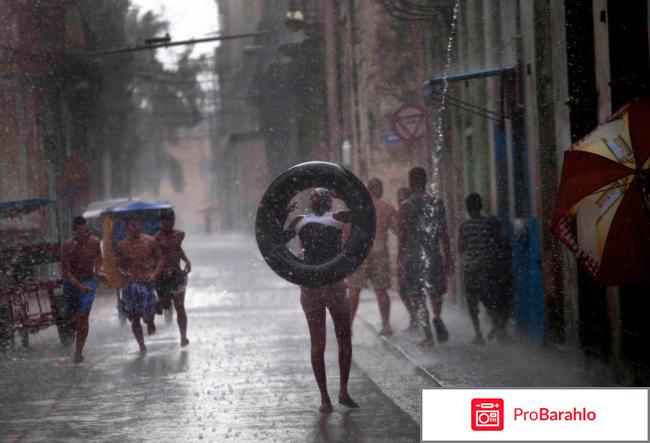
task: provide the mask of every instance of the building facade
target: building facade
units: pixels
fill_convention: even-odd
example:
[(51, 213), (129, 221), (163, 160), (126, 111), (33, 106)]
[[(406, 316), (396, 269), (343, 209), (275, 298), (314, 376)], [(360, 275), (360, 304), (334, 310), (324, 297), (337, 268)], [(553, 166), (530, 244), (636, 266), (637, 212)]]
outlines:
[(448, 206), (455, 207), (457, 220), (463, 218), (462, 197), (471, 192), (479, 192), (490, 204), (491, 213), (500, 219), (511, 240), (513, 265), (516, 278), (514, 317), (519, 330), (533, 341), (548, 344), (560, 344), (586, 356), (589, 364), (605, 365), (615, 379), (624, 383), (647, 383), (649, 363), (647, 354), (640, 351), (650, 344), (650, 331), (642, 325), (641, 314), (647, 307), (647, 287), (600, 288), (596, 286), (576, 264), (574, 259), (550, 232), (564, 150), (584, 136), (631, 98), (648, 95), (648, 1), (642, 0), (623, 5), (619, 2), (586, 0), (581, 2), (551, 1), (517, 2), (514, 9), (511, 2), (476, 2), (468, 0), (456, 4), (457, 10), (447, 9), (447, 17), (456, 24), (452, 47), (444, 40), (431, 50), (433, 77), (428, 84), (427, 95), (438, 93), (438, 105), (444, 99), (444, 146), (441, 158), (444, 174), (441, 178)]
[[(647, 354), (650, 332), (640, 317), (647, 309), (647, 288), (600, 288), (589, 281), (572, 256), (550, 232), (564, 151), (632, 97), (648, 94), (648, 0), (636, 0), (626, 3), (602, 0), (561, 0), (509, 1), (447, 0), (423, 5), (417, 2), (384, 0), (375, 2), (322, 0), (318, 2), (265, 2), (257, 17), (259, 30), (278, 22), (290, 6), (303, 8), (310, 25), (300, 36), (284, 35), (262, 41), (273, 42), (274, 51), (252, 47), (258, 54), (250, 69), (263, 93), (255, 95), (256, 124), (240, 138), (258, 137), (265, 148), (269, 180), (291, 165), (306, 159), (322, 159), (341, 162), (364, 180), (377, 176), (384, 181), (387, 200), (394, 201), (396, 189), (407, 184), (407, 171), (414, 166), (426, 166), (433, 181), (432, 191), (445, 199), (454, 254), (459, 224), (466, 218), (464, 199), (472, 191), (482, 195), (488, 213), (500, 219), (504, 235), (510, 240), (516, 292), (513, 316), (518, 331), (532, 342), (556, 347), (608, 369), (622, 383), (645, 381), (650, 367)], [(463, 291), (460, 275), (455, 276), (449, 294), (454, 297)], [(419, 134), (417, 123), (421, 117), (426, 124)]]
[(87, 163), (73, 147), (84, 134), (83, 119), (76, 118), (75, 109), (83, 100), (84, 86), (77, 75), (85, 43), (81, 17), (74, 1), (65, 0), (50, 0), (42, 2), (23, 2), (3, 1), (0, 5), (0, 19), (3, 28), (0, 37), (0, 120), (4, 123), (0, 135), (0, 200), (17, 200), (31, 198), (50, 198), (58, 201), (64, 221), (69, 219), (68, 214), (83, 207), (91, 192)]
[[(384, 178), (390, 196), (396, 187), (406, 184), (406, 171), (414, 165), (427, 165), (436, 187), (446, 201), (452, 243), (456, 244), (459, 223), (465, 218), (464, 197), (477, 191), (487, 204), (486, 211), (497, 217), (511, 243), (516, 292), (513, 316), (519, 332), (534, 342), (560, 346), (596, 365), (603, 365), (623, 383), (648, 379), (648, 355), (640, 350), (650, 345), (650, 332), (640, 317), (647, 307), (647, 288), (600, 288), (590, 282), (572, 257), (550, 232), (564, 150), (593, 129), (633, 96), (648, 95), (648, 1), (640, 0), (625, 5), (606, 0), (517, 2), (465, 0), (433, 2), (426, 8), (390, 9), (396, 3), (350, 1), (336, 3), (338, 19), (338, 81), (342, 135), (352, 145), (351, 168), (364, 179), (375, 175)], [(382, 135), (393, 128), (388, 117), (398, 106), (410, 102), (427, 108), (428, 132), (421, 142), (404, 149), (382, 145)], [(459, 275), (451, 292), (462, 292)], [(412, 91), (422, 84), (423, 94), (413, 98)]]

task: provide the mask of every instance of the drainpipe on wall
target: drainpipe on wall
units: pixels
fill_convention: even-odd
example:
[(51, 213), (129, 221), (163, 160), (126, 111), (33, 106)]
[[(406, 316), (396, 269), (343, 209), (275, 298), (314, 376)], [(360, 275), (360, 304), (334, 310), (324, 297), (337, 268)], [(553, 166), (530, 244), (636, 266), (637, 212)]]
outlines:
[(620, 286), (614, 286), (606, 288), (607, 308), (608, 318), (610, 326), (611, 342), (611, 366), (618, 380), (624, 384), (627, 373), (623, 358), (622, 327), (620, 299)]

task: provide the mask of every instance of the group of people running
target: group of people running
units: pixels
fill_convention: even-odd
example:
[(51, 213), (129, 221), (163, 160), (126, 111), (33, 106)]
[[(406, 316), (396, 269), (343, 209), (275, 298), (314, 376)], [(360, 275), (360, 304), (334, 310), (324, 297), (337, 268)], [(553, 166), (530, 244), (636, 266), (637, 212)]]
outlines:
[[(410, 316), (409, 330), (422, 328), (425, 336), (420, 345), (434, 347), (434, 332), (438, 342), (448, 341), (449, 334), (441, 317), (444, 294), (447, 290), (447, 277), (454, 269), (443, 201), (426, 193), (427, 175), (423, 168), (415, 167), (408, 174), (409, 187), (398, 190), (398, 209), (383, 200), (383, 185), (379, 179), (370, 179), (368, 186), (376, 211), (376, 232), (373, 246), (363, 264), (344, 280), (322, 287), (301, 287), (300, 301), (307, 321), (311, 342), (311, 364), (321, 396), (320, 412), (328, 413), (333, 410), (327, 387), (324, 355), (326, 339), (326, 310), (331, 313), (339, 348), (340, 387), (338, 401), (342, 406), (359, 408), (348, 392), (348, 381), (352, 358), (351, 329), (362, 291), (370, 282), (376, 291), (382, 325), (379, 335), (391, 335), (389, 290), (391, 279), (387, 233), (392, 232), (398, 239), (397, 278), (400, 296)], [(160, 231), (153, 237), (142, 233), (139, 217), (133, 216), (126, 219), (127, 235), (116, 247), (117, 268), (124, 282), (121, 288), (122, 309), (129, 319), (142, 357), (146, 355), (142, 321), (150, 335), (155, 333), (155, 315), (173, 303), (176, 311), (182, 346), (187, 346), (187, 317), (184, 307), (185, 288), (191, 264), (182, 247), (185, 233), (174, 228), (174, 213), (171, 209), (162, 211)], [(508, 273), (497, 269), (501, 258), (494, 256), (503, 250), (499, 222), (494, 218), (481, 216), (482, 203), (478, 194), (472, 194), (465, 200), (469, 218), (460, 227), (458, 248), (463, 260), (464, 287), (469, 312), (475, 331), (474, 344), (484, 344), (478, 316), (478, 304), (482, 301), (492, 318), (493, 328), (488, 338), (505, 335), (508, 308), (499, 295), (507, 284), (503, 280)], [(74, 308), (75, 313), (70, 322), (76, 332), (75, 364), (83, 361), (83, 348), (88, 332), (88, 318), (99, 282), (108, 279), (102, 268), (102, 254), (99, 241), (92, 233), (84, 217), (76, 217), (73, 222), (73, 235), (62, 247), (62, 268), (65, 295)], [(310, 193), (310, 213), (289, 220), (289, 215), (296, 207), (295, 202), (286, 208), (284, 222), (285, 240), (299, 237), (305, 264), (319, 264), (329, 261), (342, 251), (350, 222), (350, 213), (346, 210), (333, 212), (333, 195), (327, 188), (315, 188)], [(433, 317), (431, 322), (426, 300), (431, 302)]]
[[(422, 329), (425, 338), (419, 344), (428, 347), (435, 346), (434, 335), (441, 344), (449, 339), (449, 333), (441, 317), (443, 296), (447, 290), (447, 277), (454, 269), (443, 201), (427, 193), (427, 173), (423, 168), (415, 167), (408, 174), (409, 188), (400, 188), (397, 194), (398, 209), (383, 200), (383, 183), (378, 179), (371, 179), (367, 185), (375, 206), (376, 218), (376, 231), (373, 245), (363, 264), (344, 280), (319, 288), (301, 287), (301, 304), (307, 320), (311, 339), (311, 363), (321, 395), (320, 412), (330, 413), (333, 409), (327, 388), (324, 356), (326, 339), (326, 310), (330, 311), (339, 347), (340, 388), (338, 402), (354, 409), (359, 405), (349, 396), (348, 383), (352, 355), (351, 328), (358, 306), (361, 291), (371, 283), (376, 292), (382, 324), (380, 335), (391, 335), (389, 290), (391, 281), (388, 241), (388, 232), (395, 234), (398, 242), (397, 275), (400, 296), (410, 316), (409, 330)], [(474, 344), (485, 344), (477, 312), (480, 301), (485, 305), (494, 327), (487, 338), (504, 337), (509, 310), (503, 292), (507, 290), (506, 273), (499, 269), (504, 248), (499, 222), (494, 218), (481, 215), (482, 203), (479, 194), (470, 194), (465, 202), (469, 217), (460, 227), (458, 248), (463, 260), (464, 287), (468, 308), (475, 332)], [(318, 264), (326, 262), (342, 252), (351, 216), (347, 210), (333, 212), (333, 195), (327, 188), (316, 188), (310, 192), (310, 214), (297, 216), (289, 221), (289, 215), (296, 207), (295, 202), (286, 209), (285, 230), (287, 241), (296, 235), (300, 240), (305, 264)], [(431, 322), (426, 300), (430, 300), (433, 316)]]
[[(139, 216), (134, 214), (126, 218), (127, 236), (116, 245), (117, 270), (123, 282), (120, 291), (121, 300), (120, 307), (126, 317), (130, 320), (133, 333), (139, 346), (140, 356), (144, 357), (147, 351), (141, 322), (145, 322), (149, 336), (155, 333), (155, 314), (162, 314), (164, 308), (175, 307), (181, 338), (180, 344), (184, 347), (190, 343), (187, 337), (187, 317), (184, 306), (187, 277), (191, 270), (191, 264), (181, 246), (186, 233), (174, 228), (175, 216), (172, 209), (162, 210), (159, 231), (152, 237), (142, 232)], [(109, 279), (102, 267), (102, 253), (99, 239), (92, 234), (86, 219), (78, 215), (73, 221), (72, 237), (62, 245), (61, 260), (64, 298), (72, 314), (68, 322), (75, 331), (76, 341), (73, 362), (78, 363), (84, 362), (83, 351), (89, 328), (89, 316), (99, 283)]]

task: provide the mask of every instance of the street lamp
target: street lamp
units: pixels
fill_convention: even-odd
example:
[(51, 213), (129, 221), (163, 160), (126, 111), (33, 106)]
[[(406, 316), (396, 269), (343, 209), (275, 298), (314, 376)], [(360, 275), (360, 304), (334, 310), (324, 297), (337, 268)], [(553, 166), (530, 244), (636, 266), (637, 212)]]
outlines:
[(305, 24), (305, 20), (303, 12), (299, 9), (295, 0), (291, 0), (289, 4), (288, 12), (285, 16), (284, 23), (287, 30), (294, 33), (299, 31), (303, 28)]
[(342, 142), (341, 149), (341, 161), (343, 165), (343, 166), (350, 167), (352, 163), (352, 145), (350, 141), (346, 139)]

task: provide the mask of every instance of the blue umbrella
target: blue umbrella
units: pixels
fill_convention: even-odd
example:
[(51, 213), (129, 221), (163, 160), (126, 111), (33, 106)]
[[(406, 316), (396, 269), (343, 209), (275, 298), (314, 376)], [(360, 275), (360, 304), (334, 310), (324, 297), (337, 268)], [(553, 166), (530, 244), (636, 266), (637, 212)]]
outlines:
[(139, 215), (142, 232), (148, 235), (153, 235), (159, 231), (160, 227), (160, 214), (162, 210), (171, 209), (172, 205), (165, 203), (156, 203), (141, 201), (131, 201), (106, 209), (103, 213), (115, 218), (115, 224), (112, 235), (113, 242), (114, 244), (127, 237), (126, 224), (126, 218), (131, 215)]
[(31, 199), (16, 201), (6, 201), (0, 202), (0, 218), (10, 218), (29, 213), (45, 206), (53, 202), (53, 200), (47, 199), (33, 198), (35, 199)]

